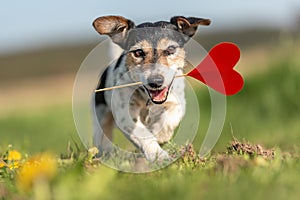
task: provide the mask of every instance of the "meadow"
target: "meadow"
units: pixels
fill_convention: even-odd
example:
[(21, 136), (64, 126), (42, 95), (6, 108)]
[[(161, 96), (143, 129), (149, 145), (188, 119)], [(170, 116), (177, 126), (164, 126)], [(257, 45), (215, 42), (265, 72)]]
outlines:
[[(97, 159), (93, 159), (93, 153), (84, 149), (78, 137), (73, 121), (72, 115), (71, 98), (72, 81), (75, 75), (73, 69), (67, 72), (61, 71), (59, 77), (70, 77), (59, 82), (53, 68), (48, 70), (48, 74), (54, 73), (47, 83), (42, 81), (41, 85), (45, 84), (50, 94), (37, 89), (33, 81), (24, 81), (24, 88), (20, 85), (19, 90), (28, 88), (28, 92), (7, 96), (14, 89), (19, 88), (9, 83), (10, 78), (3, 79), (2, 88), (6, 96), (2, 98), (0, 120), (0, 199), (267, 199), (298, 199), (300, 195), (299, 187), (300, 181), (300, 117), (300, 80), (299, 39), (294, 39), (292, 43), (287, 42), (277, 43), (270, 46), (256, 47), (242, 49), (242, 58), (238, 66), (245, 78), (245, 86), (239, 94), (227, 98), (227, 111), (226, 120), (222, 134), (212, 152), (204, 159), (197, 156), (200, 147), (210, 119), (210, 97), (205, 89), (199, 89), (197, 95), (201, 109), (201, 118), (199, 132), (192, 145), (188, 145), (184, 154), (174, 163), (166, 168), (151, 173), (141, 174), (133, 174), (115, 171), (101, 164)], [(42, 71), (38, 80), (48, 80)]]

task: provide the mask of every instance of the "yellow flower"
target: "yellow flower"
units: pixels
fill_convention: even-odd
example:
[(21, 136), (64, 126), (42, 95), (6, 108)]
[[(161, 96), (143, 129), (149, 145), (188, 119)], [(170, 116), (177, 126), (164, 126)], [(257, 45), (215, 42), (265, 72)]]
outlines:
[(17, 152), (19, 151), (14, 150), (10, 150), (9, 152), (8, 150), (7, 158), (4, 160), (6, 161), (0, 160), (0, 168), (5, 167), (9, 167), (11, 169), (15, 169), (20, 167), (21, 161), (22, 158), (21, 153)]
[(17, 184), (21, 190), (28, 191), (33, 188), (35, 184), (37, 184), (42, 181), (48, 183), (53, 179), (56, 174), (57, 170), (57, 162), (53, 156), (49, 153), (41, 153), (30, 158), (25, 162), (18, 172), (17, 177)]
[(8, 155), (7, 160), (10, 161), (20, 161), (22, 157), (20, 153), (19, 152), (15, 150), (12, 150), (8, 152)]
[(8, 152), (8, 155), (7, 160), (9, 164), (8, 165), (10, 169), (15, 169), (20, 167), (21, 161), (21, 157), (22, 159), (21, 153), (19, 153), (19, 152), (15, 150), (12, 150)]
[(0, 168), (2, 168), (8, 165), (0, 158)]

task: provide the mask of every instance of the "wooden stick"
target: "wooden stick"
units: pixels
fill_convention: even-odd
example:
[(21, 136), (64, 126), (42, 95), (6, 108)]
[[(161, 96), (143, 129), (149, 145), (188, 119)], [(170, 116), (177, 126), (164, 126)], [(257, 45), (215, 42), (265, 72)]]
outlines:
[[(99, 92), (111, 90), (121, 88), (132, 86), (139, 85), (143, 84), (143, 82), (134, 82), (136, 83), (132, 83), (121, 85), (115, 86), (106, 88), (102, 88), (102, 89), (95, 90), (95, 92)], [(174, 77), (177, 78), (187, 76), (187, 74), (181, 74), (183, 75), (178, 75)]]
[(127, 87), (131, 86), (140, 85), (143, 83), (141, 82), (134, 82), (136, 83), (132, 83), (121, 85), (115, 86), (106, 88), (102, 88), (102, 89), (95, 90), (95, 92), (99, 92), (104, 91), (115, 89)]

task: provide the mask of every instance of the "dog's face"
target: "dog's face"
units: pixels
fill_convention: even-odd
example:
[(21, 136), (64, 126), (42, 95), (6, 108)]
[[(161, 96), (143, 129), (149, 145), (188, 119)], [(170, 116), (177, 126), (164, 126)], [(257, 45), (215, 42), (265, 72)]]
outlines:
[(185, 60), (185, 52), (183, 48), (183, 38), (181, 38), (181, 34), (176, 31), (159, 27), (145, 27), (134, 29), (129, 33), (127, 43), (128, 47), (126, 59), (126, 64), (133, 80), (138, 81), (142, 81), (144, 84), (144, 90), (152, 101), (153, 103), (160, 104), (166, 101), (175, 75), (180, 73), (184, 66)]
[(198, 25), (209, 25), (211, 20), (200, 18), (173, 17), (169, 22), (160, 21), (155, 23), (144, 23), (136, 26), (132, 21), (119, 16), (104, 16), (96, 19), (93, 24), (96, 30), (101, 34), (109, 35), (114, 42), (124, 49), (124, 53), (126, 54), (126, 66), (131, 74), (132, 79), (135, 81), (142, 81), (144, 84), (144, 90), (149, 96), (153, 103), (160, 104), (166, 101), (172, 83), (175, 76), (181, 73), (185, 63), (185, 52), (183, 48), (184, 44), (194, 35), (197, 29)]

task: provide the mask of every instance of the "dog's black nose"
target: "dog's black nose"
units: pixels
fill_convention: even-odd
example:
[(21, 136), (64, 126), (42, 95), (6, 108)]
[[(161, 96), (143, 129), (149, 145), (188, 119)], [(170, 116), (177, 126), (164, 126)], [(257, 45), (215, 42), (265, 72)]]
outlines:
[(153, 88), (159, 88), (163, 85), (164, 79), (165, 78), (161, 75), (154, 75), (156, 76), (151, 76), (147, 79), (148, 83), (149, 86)]

